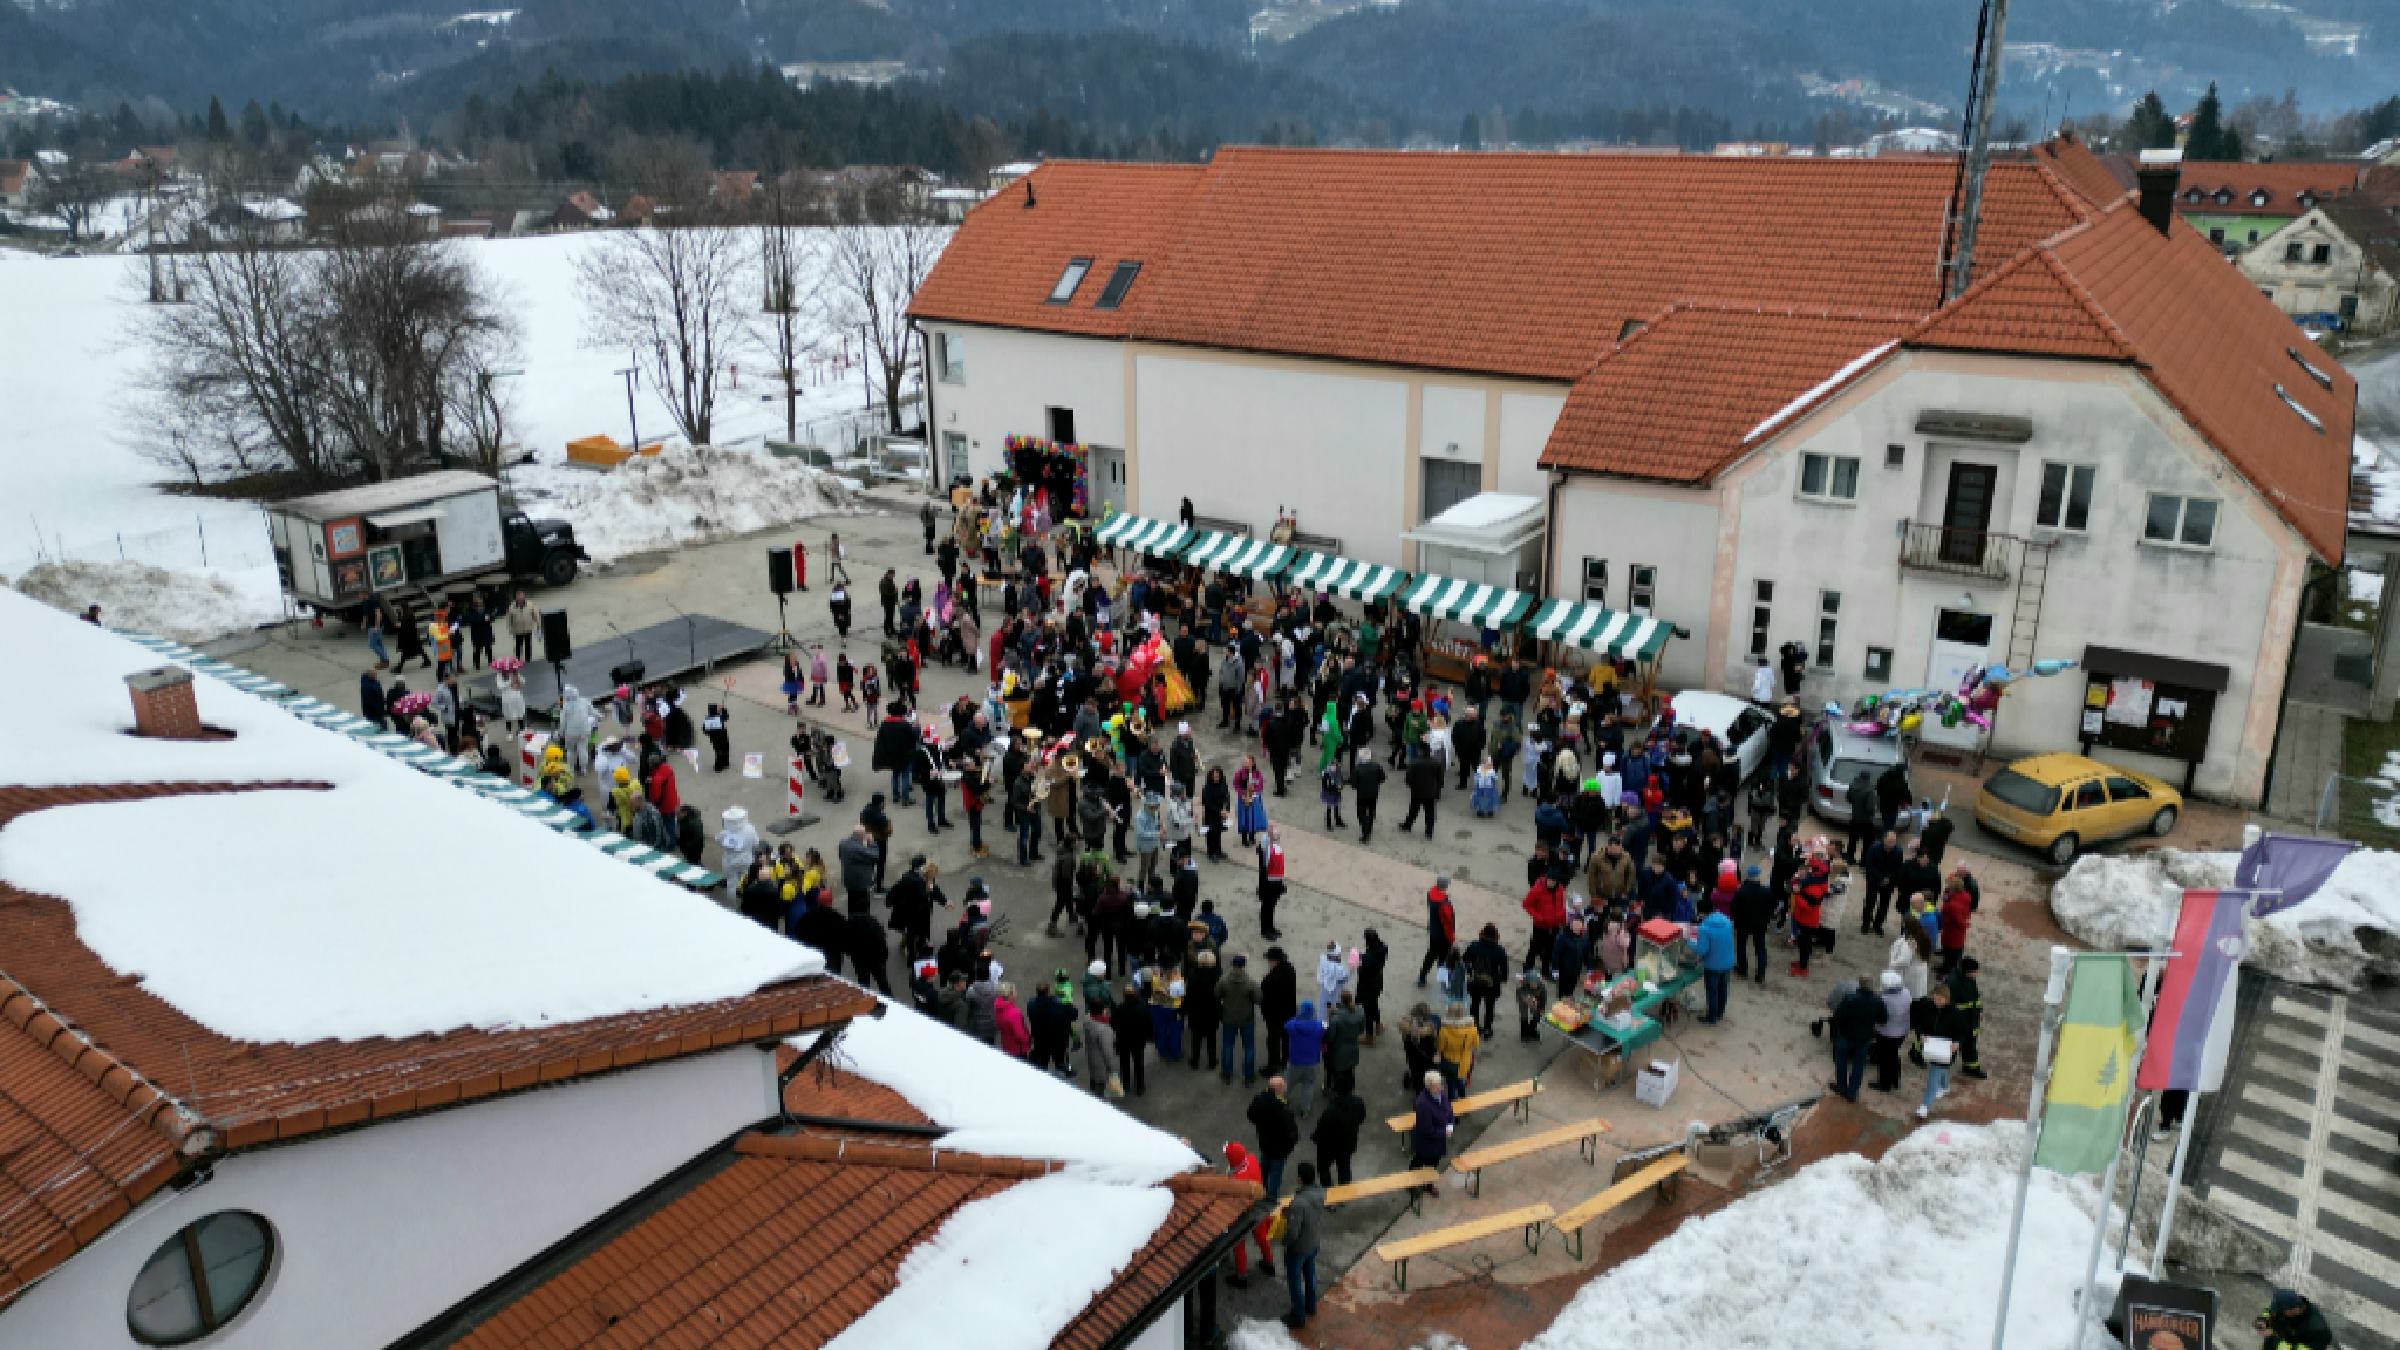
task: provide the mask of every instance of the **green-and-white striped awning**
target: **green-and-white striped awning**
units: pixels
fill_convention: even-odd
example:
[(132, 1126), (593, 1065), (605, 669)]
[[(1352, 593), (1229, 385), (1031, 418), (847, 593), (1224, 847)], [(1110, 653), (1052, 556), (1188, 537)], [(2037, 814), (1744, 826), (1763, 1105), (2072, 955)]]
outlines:
[(1571, 600), (1548, 599), (1534, 615), (1527, 631), (1538, 640), (1562, 642), (1621, 659), (1644, 660), (1656, 655), (1672, 633), (1672, 625), (1652, 617)]
[(1298, 551), (1272, 541), (1240, 535), (1211, 531), (1204, 533), (1182, 560), (1186, 565), (1206, 567), (1255, 580), (1270, 579), (1292, 563)]
[(1325, 591), (1363, 602), (1382, 600), (1398, 590), (1406, 575), (1397, 569), (1321, 553), (1303, 553), (1286, 579), (1289, 585), (1304, 591)]
[(1523, 618), (1532, 608), (1533, 598), (1518, 590), (1424, 573), (1413, 580), (1399, 602), (1411, 611), (1434, 618), (1445, 619), (1493, 630), (1507, 629)]
[(1127, 548), (1152, 556), (1172, 557), (1195, 537), (1194, 531), (1176, 521), (1163, 521), (1127, 513), (1120, 513), (1111, 517), (1098, 531), (1095, 538), (1102, 545)]

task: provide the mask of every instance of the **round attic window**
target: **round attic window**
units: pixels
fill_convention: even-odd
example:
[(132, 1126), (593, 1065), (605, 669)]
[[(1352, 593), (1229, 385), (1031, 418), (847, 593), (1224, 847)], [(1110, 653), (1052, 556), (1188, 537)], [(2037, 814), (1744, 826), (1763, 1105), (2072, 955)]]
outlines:
[(134, 1281), (127, 1308), (129, 1330), (136, 1341), (149, 1346), (177, 1346), (193, 1343), (225, 1327), (251, 1303), (264, 1284), (274, 1256), (274, 1234), (264, 1218), (245, 1211), (224, 1211), (202, 1218), (166, 1240), (149, 1258)]

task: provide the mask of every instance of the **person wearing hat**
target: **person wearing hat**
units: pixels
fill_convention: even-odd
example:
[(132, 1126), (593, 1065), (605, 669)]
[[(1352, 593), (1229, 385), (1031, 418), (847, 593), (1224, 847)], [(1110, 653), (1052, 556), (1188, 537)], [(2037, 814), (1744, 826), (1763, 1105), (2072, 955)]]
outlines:
[(1900, 1051), (1910, 1032), (1912, 1002), (1903, 976), (1897, 970), (1887, 969), (1881, 973), (1878, 994), (1884, 1009), (1883, 1017), (1875, 1029), (1875, 1042), (1871, 1052), (1871, 1063), (1875, 1070), (1874, 1090), (1881, 1092), (1897, 1091), (1901, 1076)]
[(2336, 1342), (2327, 1319), (2308, 1299), (2294, 1290), (2277, 1288), (2271, 1296), (2270, 1303), (2254, 1321), (2253, 1327), (2263, 1335), (2262, 1350), (2330, 1350)]

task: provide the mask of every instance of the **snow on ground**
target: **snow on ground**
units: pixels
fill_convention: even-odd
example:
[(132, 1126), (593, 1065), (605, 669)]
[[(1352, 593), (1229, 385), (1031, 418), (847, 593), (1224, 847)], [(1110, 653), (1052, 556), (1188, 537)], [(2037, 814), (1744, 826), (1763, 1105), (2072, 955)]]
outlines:
[(2376, 441), (2362, 434), (2354, 437), (2353, 458), (2354, 478), (2363, 478), (2371, 487), (2371, 507), (2368, 513), (2374, 521), (2384, 524), (2400, 524), (2400, 468)]
[(1183, 1143), (1063, 1081), (888, 1000), (882, 1018), (854, 1020), (836, 1052), (852, 1072), (890, 1088), (951, 1132), (943, 1137), (945, 1147), (988, 1155), (1062, 1161), (1077, 1175), (1147, 1186), (1200, 1165), (1201, 1160)]
[[(1308, 1350), (1278, 1322), (1245, 1318), (1234, 1327), (1227, 1341), (1228, 1350)], [(1409, 1350), (1470, 1350), (1465, 1343), (1450, 1336), (1437, 1334), (1427, 1340), (1413, 1343)]]
[[(2351, 990), (2400, 979), (2400, 853), (2362, 849), (2349, 855), (2315, 896), (2297, 907), (2246, 923), (2247, 963), (2286, 980)], [(2170, 932), (2179, 890), (2230, 886), (2238, 854), (2161, 850), (2125, 856), (2089, 855), (2078, 861), (2052, 891), (2051, 908), (2060, 925), (2081, 941), (2105, 950), (2154, 946)]]
[(929, 1241), (912, 1250), (897, 1269), (895, 1288), (828, 1344), (828, 1350), (883, 1350), (887, 1347), (947, 1345), (964, 1339), (982, 1350), (1043, 1350), (1099, 1294), (1149, 1241), (1172, 1210), (1174, 1195), (1162, 1186), (1123, 1187), (1063, 1173), (1022, 1181), (955, 1211)]
[[(158, 490), (168, 473), (141, 453), (166, 439), (167, 427), (148, 407), (141, 387), (146, 360), (138, 329), (147, 308), (134, 279), (144, 264), (126, 256), (49, 259), (2, 253), (8, 313), (22, 321), (0, 325), (0, 366), (11, 390), (41, 394), (10, 398), (9, 501), (0, 513), (0, 574), (15, 575), (43, 560), (131, 560), (182, 571), (215, 566), (245, 595), (272, 596), (277, 588), (262, 514), (249, 503), (180, 497)], [(456, 242), (494, 284), (500, 305), (521, 327), (516, 376), (497, 380), (493, 389), (508, 411), (511, 438), (547, 464), (561, 461), (565, 441), (599, 433), (628, 440), (626, 385), (616, 372), (630, 364), (627, 351), (593, 346), (576, 276), (576, 257), (603, 242), (596, 234)], [(784, 435), (781, 385), (767, 375), (772, 361), (763, 347), (735, 354), (725, 372), (713, 436), (720, 444)], [(802, 364), (801, 422), (862, 410), (869, 404), (854, 337), (820, 321), (805, 336), (813, 352)], [(667, 411), (645, 380), (632, 408), (646, 440), (674, 433)]]
[[(319, 781), (331, 790), (234, 793), (52, 808), (19, 818), (0, 831), (0, 879), (71, 904), (79, 938), (107, 964), (223, 1036), (260, 1042), (399, 1037), (457, 1029), (535, 1026), (745, 995), (771, 983), (823, 971), (820, 957), (713, 903), (614, 860), (585, 844), (204, 676), (193, 680), (203, 722), (236, 733), (231, 740), (183, 742), (134, 739), (124, 675), (159, 664), (141, 647), (12, 593), (0, 593), (0, 651), (41, 656), (0, 662), (0, 706), (22, 710), (0, 763), (0, 782), (21, 786), (159, 782)], [(477, 860), (475, 885), (439, 884), (440, 870), (462, 855)], [(172, 871), (125, 866), (128, 839)]]
[(674, 445), (602, 472), (549, 464), (511, 469), (508, 480), (529, 513), (572, 521), (578, 541), (598, 563), (640, 553), (741, 534), (814, 516), (858, 511), (852, 490), (836, 476), (749, 446), (695, 448)]
[[(1850, 1153), (1823, 1159), (1778, 1184), (1683, 1224), (1649, 1250), (1588, 1283), (1528, 1350), (1600, 1350), (1649, 1345), (1707, 1346), (1712, 1350), (1917, 1350), (1926, 1346), (1977, 1347), (1990, 1344), (2024, 1132), (2020, 1123), (1922, 1126), (1875, 1163)], [(2063, 1346), (2078, 1330), (2076, 1309), (2097, 1205), (2097, 1186), (2036, 1169), (2031, 1184), (2008, 1326), (2010, 1345)], [(2103, 1310), (2113, 1301), (2113, 1286), (2098, 1301)]]
[(265, 590), (256, 585), (262, 574), (259, 569), (230, 572), (207, 569), (175, 571), (131, 561), (81, 562), (39, 563), (14, 583), (19, 591), (57, 609), (79, 615), (94, 602), (102, 607), (102, 620), (111, 627), (147, 632), (193, 644), (270, 623), (282, 618), (283, 608), (272, 568), (264, 569)]

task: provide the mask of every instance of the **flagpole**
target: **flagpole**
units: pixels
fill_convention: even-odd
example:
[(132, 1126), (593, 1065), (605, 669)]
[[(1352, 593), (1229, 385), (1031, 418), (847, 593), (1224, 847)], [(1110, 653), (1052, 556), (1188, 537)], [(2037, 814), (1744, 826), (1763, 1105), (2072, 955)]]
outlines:
[[(2123, 1130), (2126, 1122), (2121, 1119), (2119, 1140), (2102, 1178), (2099, 1209), (2087, 1258), (2087, 1265), (2077, 1312), (2080, 1319), (2072, 1345), (2077, 1350), (2081, 1350), (2095, 1321), (2092, 1311), (2115, 1179), (2123, 1158)], [(2140, 1012), (2131, 1061), (2127, 1066), (2127, 1099), (2130, 1106), (2133, 1077), (2138, 1071), (2146, 1045), (2149, 1023), (2156, 995), (2163, 980), (2166, 953), (2151, 953), (2145, 968)]]
[(2055, 1035), (2061, 1019), (2073, 954), (2066, 948), (2053, 945), (2050, 955), (2050, 970), (2043, 996), (2044, 1009), (2041, 1021), (2036, 1063), (2032, 1074), (2024, 1146), (2003, 1266), (2003, 1276), (1991, 1350), (2004, 1350), (2007, 1321), (2035, 1153), (2041, 1124), (2042, 1108)]

